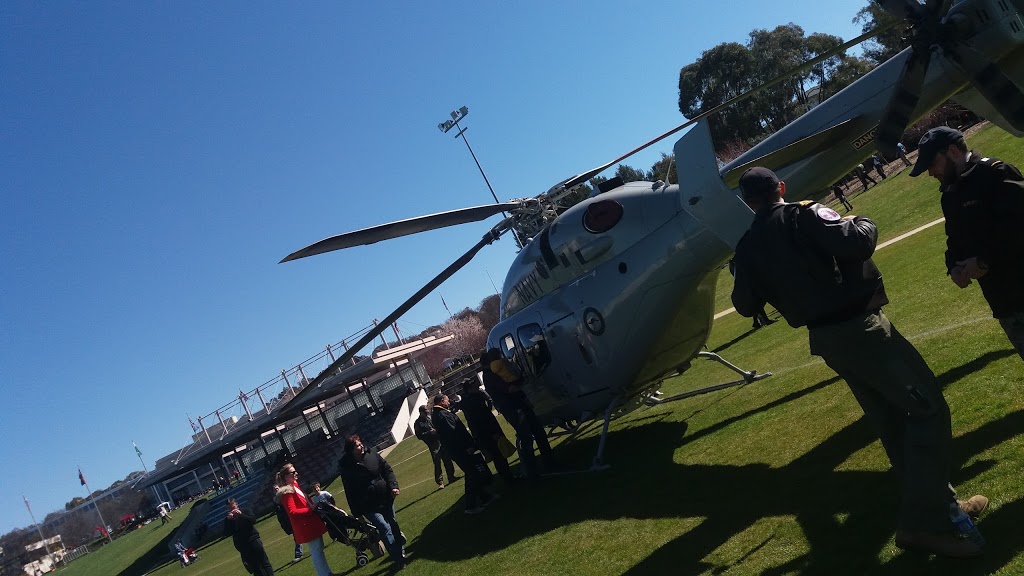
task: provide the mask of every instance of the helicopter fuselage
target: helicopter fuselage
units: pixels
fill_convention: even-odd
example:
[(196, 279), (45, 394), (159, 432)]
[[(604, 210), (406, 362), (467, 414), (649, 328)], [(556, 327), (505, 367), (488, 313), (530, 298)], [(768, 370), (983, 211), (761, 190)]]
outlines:
[[(542, 420), (551, 423), (582, 419), (603, 412), (613, 400), (623, 404), (652, 387), (700, 350), (710, 330), (717, 273), (732, 249), (682, 208), (679, 187), (658, 182), (633, 182), (573, 206), (521, 250), (508, 272), (501, 302), (503, 318), (489, 333), (488, 348), (497, 348), (519, 365), (525, 376), (526, 390)], [(614, 203), (621, 207), (621, 216), (609, 229), (599, 232), (587, 228), (587, 214), (602, 208), (602, 203)]]

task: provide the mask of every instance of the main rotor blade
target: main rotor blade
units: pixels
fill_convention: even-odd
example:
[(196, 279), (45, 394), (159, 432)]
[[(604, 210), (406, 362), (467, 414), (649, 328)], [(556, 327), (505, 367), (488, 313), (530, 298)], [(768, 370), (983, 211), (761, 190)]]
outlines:
[(945, 55), (970, 78), (972, 84), (1006, 120), (1012, 126), (1018, 130), (1024, 130), (1024, 94), (1019, 87), (1002, 72), (997, 65), (981, 52), (962, 43), (958, 43), (945, 51)]
[(520, 201), (509, 202), (466, 208), (408, 219), (380, 225), (330, 237), (322, 240), (286, 256), (281, 263), (340, 249), (375, 243), (384, 240), (436, 229), (482, 220), (501, 212), (514, 209), (522, 205)]
[(506, 219), (490, 230), (475, 245), (436, 276), (355, 343), (310, 382), (304, 390), (311, 390), (317, 387), (356, 355), (359, 351), (387, 329), (396, 321), (440, 285), (471, 261), (482, 248), (494, 242), (510, 229), (511, 219)]
[(804, 71), (862, 42), (887, 31), (899, 25), (902, 21), (895, 21), (865, 33), (812, 59), (757, 87), (742, 94), (736, 96), (694, 117), (619, 157), (607, 163), (572, 177), (560, 184), (565, 190), (589, 180), (601, 172), (621, 161), (721, 110), (748, 99), (767, 89), (779, 84), (794, 75)]
[(877, 148), (885, 158), (890, 160), (898, 156), (897, 143), (909, 124), (920, 97), (921, 91), (930, 61), (930, 51), (915, 49), (905, 63), (902, 73), (890, 99), (879, 121), (876, 136)]

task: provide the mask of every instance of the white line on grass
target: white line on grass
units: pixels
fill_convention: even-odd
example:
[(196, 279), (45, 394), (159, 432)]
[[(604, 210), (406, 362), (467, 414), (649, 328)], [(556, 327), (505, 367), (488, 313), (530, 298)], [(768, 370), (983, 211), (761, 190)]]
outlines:
[[(940, 223), (944, 222), (946, 218), (941, 218), (912, 230), (904, 234), (883, 243), (876, 247), (876, 251), (880, 250), (892, 244), (918, 233)], [(719, 319), (736, 311), (735, 310), (734, 306), (715, 314), (713, 318), (715, 320)]]
[[(965, 327), (988, 320), (992, 320), (992, 316), (983, 316), (966, 320), (962, 322), (954, 323), (906, 337), (910, 341), (915, 341), (924, 339), (944, 333), (954, 329)], [(773, 371), (776, 376), (814, 366), (824, 364), (824, 360), (818, 357), (809, 362), (793, 367)]]

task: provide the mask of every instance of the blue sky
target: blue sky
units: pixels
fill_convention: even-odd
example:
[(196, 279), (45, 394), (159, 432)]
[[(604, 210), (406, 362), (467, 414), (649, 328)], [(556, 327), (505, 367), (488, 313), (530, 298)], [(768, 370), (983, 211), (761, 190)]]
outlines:
[[(187, 416), (206, 414), (346, 336), (384, 316), (481, 237), (489, 224), (468, 225), (278, 265), (279, 258), (325, 236), (418, 215), (491, 202), (490, 195), (464, 145), (436, 129), (454, 108), (469, 106), (469, 139), (500, 199), (533, 196), (563, 179), (603, 163), (683, 121), (677, 109), (677, 70), (720, 42), (745, 41), (750, 30), (795, 22), (806, 30), (852, 38), (861, 31), (850, 20), (866, 1), (718, 2), (379, 2), (36, 2), (13, 0), (0, 4), (0, 263), (0, 383), (2, 394), (0, 462), (16, 467), (0, 500), (0, 533), (32, 523), (20, 498), (27, 495), (38, 519), (80, 494), (77, 465), (95, 490), (140, 468), (131, 441), (142, 449), (147, 466), (190, 440)], [(452, 310), (475, 306), (501, 283), (515, 248), (509, 238), (489, 248), (440, 289)], [(439, 297), (431, 295), (398, 324), (408, 334), (447, 318)], [(648, 169), (673, 138), (627, 162)]]

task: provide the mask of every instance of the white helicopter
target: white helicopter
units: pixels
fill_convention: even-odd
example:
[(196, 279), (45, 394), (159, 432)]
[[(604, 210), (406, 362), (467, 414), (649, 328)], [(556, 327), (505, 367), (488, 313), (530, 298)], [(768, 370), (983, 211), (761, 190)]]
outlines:
[[(883, 31), (877, 30), (861, 36), (756, 89), (712, 109), (608, 163), (560, 183), (540, 196), (428, 215), (330, 237), (291, 254), (281, 262), (439, 228), (478, 221), (506, 211), (508, 215), (473, 246), (380, 323), (311, 383), (318, 386), (355, 353), (472, 259), (482, 249), (512, 229), (524, 243), (506, 275), (501, 297), (501, 319), (489, 333), (488, 348), (497, 348), (522, 368), (527, 393), (541, 421), (551, 425), (588, 421), (603, 413), (604, 426), (593, 466), (600, 467), (610, 419), (652, 399), (662, 379), (686, 369), (694, 358), (707, 355), (737, 371), (746, 383), (770, 375), (741, 370), (702, 349), (711, 329), (716, 276), (754, 216), (735, 191), (740, 174), (753, 165), (770, 167), (787, 183), (787, 199), (794, 200), (829, 186), (877, 149), (891, 159), (906, 125), (951, 98), (1018, 137), (1024, 132), (1024, 26), (1024, 0), (883, 0), (880, 5), (909, 23), (909, 47), (725, 166), (718, 166), (706, 117)], [(600, 172), (660, 140), (692, 126), (673, 146), (682, 185), (653, 182), (620, 183), (566, 209), (560, 202)]]

